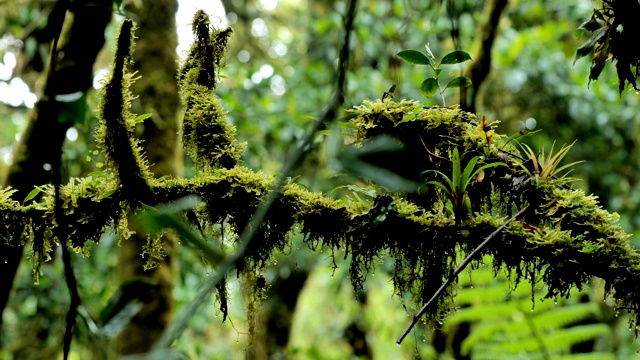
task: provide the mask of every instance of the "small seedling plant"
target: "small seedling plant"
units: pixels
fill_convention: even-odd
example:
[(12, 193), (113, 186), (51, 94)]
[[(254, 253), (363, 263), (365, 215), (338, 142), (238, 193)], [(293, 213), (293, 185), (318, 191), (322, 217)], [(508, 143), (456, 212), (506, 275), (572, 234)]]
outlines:
[(434, 72), (435, 76), (427, 78), (421, 83), (420, 90), (421, 94), (426, 98), (430, 98), (438, 92), (440, 94), (443, 106), (447, 106), (444, 96), (444, 91), (449, 88), (456, 88), (473, 86), (470, 78), (463, 76), (459, 76), (450, 80), (444, 88), (440, 84), (440, 75), (442, 71), (442, 65), (452, 65), (462, 63), (472, 59), (470, 55), (466, 52), (458, 50), (446, 54), (438, 64), (435, 57), (427, 44), (425, 46), (426, 50), (426, 54), (416, 50), (404, 50), (399, 52), (398, 56), (402, 59), (414, 65), (429, 65)]
[(446, 208), (453, 214), (457, 215), (458, 222), (463, 216), (470, 216), (472, 212), (471, 200), (467, 193), (467, 186), (482, 172), (486, 169), (499, 166), (506, 166), (506, 164), (501, 162), (489, 163), (476, 168), (476, 165), (481, 158), (480, 156), (473, 157), (462, 170), (461, 158), (457, 148), (454, 148), (452, 154), (452, 176), (450, 177), (438, 170), (426, 170), (421, 174), (434, 173), (440, 176), (445, 182), (433, 181), (427, 181), (426, 184), (435, 186), (439, 188), (445, 193), (448, 198)]

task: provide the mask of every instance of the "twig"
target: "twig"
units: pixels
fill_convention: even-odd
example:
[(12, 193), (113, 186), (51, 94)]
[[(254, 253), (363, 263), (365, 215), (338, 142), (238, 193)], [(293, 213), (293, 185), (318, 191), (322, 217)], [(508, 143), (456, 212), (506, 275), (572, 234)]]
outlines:
[(419, 138), (425, 149), (428, 153), (430, 155), (444, 161), (451, 162), (451, 160), (437, 155), (430, 151), (427, 147), (421, 136), (419, 134)]
[(422, 316), (428, 307), (442, 292), (466, 267), (470, 263), (474, 256), (484, 248), (492, 238), (502, 231), (506, 226), (525, 212), (530, 206), (526, 206), (519, 211), (505, 222), (492, 233), (465, 258), (427, 302), (418, 312), (413, 318), (411, 323), (397, 341), (396, 343), (400, 345), (404, 339)]
[(270, 190), (265, 199), (252, 216), (250, 221), (241, 234), (235, 251), (220, 264), (215, 275), (200, 286), (200, 290), (194, 299), (177, 319), (170, 324), (159, 339), (154, 345), (152, 351), (169, 347), (182, 333), (186, 328), (188, 322), (195, 314), (201, 305), (205, 302), (216, 287), (243, 256), (256, 231), (283, 187), (289, 174), (300, 161), (308, 145), (312, 143), (318, 130), (323, 126), (325, 121), (330, 121), (334, 119), (336, 110), (344, 101), (347, 65), (349, 57), (349, 43), (356, 11), (357, 0), (351, 0), (345, 23), (345, 35), (340, 54), (339, 62), (338, 79), (333, 97), (325, 110), (308, 135), (296, 150), (292, 157), (283, 165), (276, 183)]

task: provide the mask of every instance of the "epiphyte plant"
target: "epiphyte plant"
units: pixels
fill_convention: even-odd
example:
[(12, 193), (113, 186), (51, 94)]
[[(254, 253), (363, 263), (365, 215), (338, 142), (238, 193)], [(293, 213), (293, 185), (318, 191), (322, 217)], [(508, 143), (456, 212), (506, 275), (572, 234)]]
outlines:
[(441, 65), (452, 65), (462, 63), (472, 59), (470, 55), (465, 51), (457, 50), (446, 54), (438, 64), (435, 57), (428, 45), (425, 45), (426, 50), (426, 54), (416, 50), (402, 50), (397, 55), (402, 59), (414, 65), (429, 65), (434, 72), (435, 76), (427, 78), (421, 83), (420, 90), (421, 94), (426, 98), (431, 98), (437, 91), (440, 94), (443, 104), (446, 108), (446, 102), (443, 94), (447, 88), (462, 87), (467, 87), (472, 86), (472, 81), (468, 77), (460, 76), (451, 79), (443, 89), (441, 86), (439, 77), (442, 71)]
[(471, 181), (471, 179), (475, 179), (480, 173), (489, 168), (500, 166), (508, 166), (502, 162), (496, 162), (483, 165), (475, 169), (476, 165), (480, 159), (480, 156), (475, 156), (470, 160), (461, 172), (461, 160), (458, 149), (454, 148), (451, 156), (452, 166), (452, 176), (450, 177), (438, 170), (426, 170), (421, 174), (435, 173), (444, 179), (445, 183), (434, 181), (427, 181), (425, 185), (433, 185), (442, 190), (448, 198), (448, 200), (445, 206), (451, 213), (455, 215), (457, 221), (472, 214), (471, 200), (467, 192), (467, 188)]
[[(527, 144), (519, 144), (529, 159), (524, 163), (520, 166), (530, 175), (535, 177), (536, 182), (541, 181), (547, 181), (557, 176), (562, 171), (584, 161), (578, 161), (559, 167), (560, 163), (575, 143), (575, 140), (572, 144), (563, 146), (557, 153), (553, 153), (555, 142), (552, 145), (547, 156), (543, 147), (537, 156)], [(571, 170), (559, 177), (562, 181), (567, 182), (578, 180), (577, 178), (567, 177), (565, 176), (573, 170)], [(525, 163), (531, 161), (531, 167), (527, 167)]]

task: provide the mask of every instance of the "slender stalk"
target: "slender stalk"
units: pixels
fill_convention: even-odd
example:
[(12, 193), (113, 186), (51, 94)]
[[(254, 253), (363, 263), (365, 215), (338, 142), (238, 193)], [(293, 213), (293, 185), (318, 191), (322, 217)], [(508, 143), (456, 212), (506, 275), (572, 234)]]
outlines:
[(492, 233), (465, 258), (427, 302), (423, 306), (413, 318), (411, 323), (397, 341), (396, 343), (400, 345), (404, 339), (422, 316), (428, 307), (443, 291), (466, 267), (473, 259), (475, 255), (479, 253), (488, 243), (491, 239), (499, 233), (510, 223), (516, 219), (526, 211), (530, 206), (526, 206), (519, 211), (505, 222)]
[(443, 94), (445, 89), (442, 89), (442, 88), (438, 79), (436, 78), (437, 79), (438, 89), (442, 100), (443, 106), (444, 107), (448, 106), (446, 104), (445, 98)]

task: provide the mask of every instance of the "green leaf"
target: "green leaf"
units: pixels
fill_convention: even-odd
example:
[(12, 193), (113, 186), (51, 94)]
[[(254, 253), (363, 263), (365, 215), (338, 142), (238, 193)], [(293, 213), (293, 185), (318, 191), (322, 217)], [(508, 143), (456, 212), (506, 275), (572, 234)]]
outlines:
[(472, 86), (472, 84), (471, 80), (467, 77), (463, 76), (460, 76), (455, 78), (450, 81), (449, 82), (445, 88), (456, 87), (467, 87)]
[(132, 121), (135, 123), (140, 123), (149, 118), (152, 116), (152, 113), (147, 113), (139, 115)]
[(403, 115), (403, 119), (399, 122), (401, 123), (411, 121), (416, 119), (417, 117), (422, 111), (423, 109), (421, 104), (420, 106), (416, 106), (412, 111)]
[(599, 22), (596, 19), (593, 15), (591, 19), (587, 21), (582, 23), (578, 28), (578, 30), (583, 30), (591, 32), (598, 30), (601, 26)]
[(404, 114), (402, 120), (399, 122), (401, 123), (410, 121), (415, 120), (416, 116), (415, 114), (407, 113), (409, 114)]
[(451, 177), (452, 185), (452, 192), (454, 196), (460, 194), (460, 185), (461, 181), (460, 180), (462, 175), (461, 172), (461, 160), (458, 149), (454, 147), (452, 155), (452, 179)]
[(467, 214), (471, 215), (472, 213), (472, 208), (470, 198), (466, 192), (463, 196), (463, 206)]
[(30, 200), (31, 200), (34, 198), (43, 190), (44, 186), (38, 186), (32, 190), (25, 198), (23, 201), (23, 204)]
[(113, 194), (115, 193), (116, 189), (112, 189), (112, 190), (107, 191), (101, 194), (98, 198), (99, 199), (103, 199), (109, 197)]
[(96, 171), (89, 173), (88, 176), (93, 177), (100, 177), (104, 176), (104, 172), (102, 171)]
[[(426, 170), (421, 173), (422, 175), (433, 172), (434, 173), (440, 175), (446, 182), (449, 187), (449, 189), (445, 191), (449, 194), (453, 191), (454, 187), (453, 181), (445, 174), (438, 170)], [(431, 180), (430, 182), (426, 182), (426, 184), (428, 184), (432, 183)]]
[(429, 98), (435, 94), (438, 90), (438, 83), (437, 79), (432, 77), (427, 79), (423, 81), (420, 87), (420, 91), (422, 95), (426, 98)]
[(591, 38), (583, 44), (576, 50), (576, 53), (573, 64), (579, 59), (591, 53), (599, 40), (606, 34), (609, 27), (605, 26), (594, 32)]
[(476, 165), (480, 158), (479, 156), (474, 156), (465, 167), (461, 176), (460, 180), (460, 187), (459, 192), (464, 193), (468, 184), (474, 169)]
[(447, 196), (451, 196), (451, 190), (443, 184), (439, 182), (435, 181), (429, 181), (424, 184), (431, 185), (433, 185), (441, 189)]
[(472, 60), (471, 56), (466, 52), (458, 50), (447, 54), (442, 58), (441, 64), (456, 64), (464, 62), (470, 60)]
[(375, 189), (369, 188), (364, 188), (359, 186), (353, 185), (346, 185), (346, 188), (351, 191), (355, 193), (360, 193), (368, 196), (373, 198), (374, 197), (378, 195), (377, 191)]
[(397, 54), (400, 58), (412, 64), (419, 65), (430, 65), (428, 57), (422, 53), (418, 51), (414, 50), (403, 50)]

